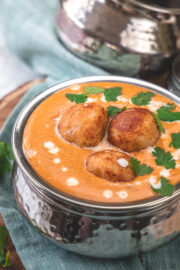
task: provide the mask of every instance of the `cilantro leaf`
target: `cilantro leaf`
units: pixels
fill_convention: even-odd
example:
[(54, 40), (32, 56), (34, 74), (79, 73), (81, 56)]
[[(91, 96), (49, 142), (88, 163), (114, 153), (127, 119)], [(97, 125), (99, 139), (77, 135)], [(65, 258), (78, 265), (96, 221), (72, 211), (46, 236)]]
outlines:
[(6, 149), (8, 158), (11, 160), (15, 159), (14, 158), (14, 157), (11, 145), (10, 144), (6, 144)]
[(167, 103), (167, 106), (172, 110), (176, 109), (176, 105), (172, 103)]
[(3, 226), (1, 226), (0, 229), (0, 253), (4, 252), (4, 248), (8, 237), (8, 233), (7, 229)]
[(121, 95), (122, 89), (121, 87), (115, 87), (111, 88), (105, 89), (104, 94), (106, 101), (115, 101), (119, 100), (116, 98)]
[(8, 173), (10, 170), (11, 166), (9, 161), (7, 157), (5, 155), (2, 160), (0, 157), (0, 162), (1, 166), (0, 167), (0, 175), (4, 175)]
[(173, 194), (175, 187), (171, 184), (170, 184), (169, 180), (164, 177), (161, 177), (160, 182), (160, 188), (157, 188), (153, 187), (152, 183), (151, 186), (151, 187), (154, 192), (163, 196), (171, 196)]
[(10, 267), (11, 265), (11, 263), (9, 259), (10, 253), (8, 250), (7, 252), (4, 259), (4, 263), (3, 266), (2, 264), (3, 268)]
[(6, 253), (6, 256), (4, 252), (6, 242), (7, 242), (8, 237), (8, 233), (7, 229), (3, 226), (1, 226), (0, 229), (0, 266), (1, 266), (5, 267), (10, 266), (9, 256), (9, 252)]
[(153, 171), (153, 167), (152, 169), (151, 167), (146, 165), (147, 164), (140, 164), (140, 161), (136, 159), (131, 157), (131, 167), (135, 173), (137, 175), (142, 176), (148, 174), (149, 174)]
[(152, 113), (152, 114), (160, 131), (161, 133), (165, 133), (165, 129), (160, 120), (157, 114), (153, 112)]
[(171, 133), (172, 143), (171, 141), (170, 146), (172, 146), (176, 149), (180, 149), (180, 133), (173, 133), (172, 135)]
[(160, 166), (164, 166), (167, 169), (175, 168), (176, 167), (176, 163), (172, 156), (170, 152), (165, 152), (162, 148), (158, 147), (155, 147), (153, 152), (152, 153), (156, 158), (155, 160), (156, 164)]
[(151, 92), (142, 92), (133, 97), (132, 98), (131, 100), (133, 104), (140, 106), (143, 105), (148, 105), (150, 102), (152, 98), (152, 96), (153, 98), (155, 94)]
[(87, 86), (85, 88), (85, 93), (88, 94), (98, 94), (104, 92), (105, 89), (101, 87)]
[(78, 104), (81, 103), (85, 103), (87, 101), (88, 97), (87, 95), (83, 94), (71, 94), (67, 93), (66, 96), (69, 100)]
[(11, 145), (10, 145), (5, 142), (0, 142), (0, 175), (4, 175), (10, 171), (11, 167), (11, 160), (13, 160), (14, 159), (11, 147)]
[(173, 104), (168, 103), (167, 106), (161, 106), (157, 111), (158, 115), (160, 119), (160, 120), (168, 122), (172, 122), (175, 121), (180, 120), (180, 112), (171, 112), (177, 107)]
[(107, 112), (109, 117), (112, 117), (116, 115), (126, 109), (126, 107), (121, 108), (113, 106), (109, 106), (108, 108), (107, 106)]

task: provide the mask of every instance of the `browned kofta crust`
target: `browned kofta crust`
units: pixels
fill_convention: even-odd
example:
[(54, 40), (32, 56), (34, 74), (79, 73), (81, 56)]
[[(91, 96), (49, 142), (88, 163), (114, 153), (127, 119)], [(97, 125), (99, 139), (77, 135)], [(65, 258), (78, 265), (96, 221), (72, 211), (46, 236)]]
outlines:
[[(126, 154), (115, 151), (100, 151), (92, 154), (87, 157), (86, 163), (86, 167), (88, 171), (94, 175), (108, 180), (112, 182), (121, 182), (121, 181), (125, 182), (135, 180), (136, 176), (130, 165), (130, 157)], [(128, 161), (129, 165), (128, 166), (124, 168), (119, 165), (117, 161), (122, 158)]]
[(103, 138), (107, 124), (108, 120), (108, 115), (103, 107), (96, 103), (88, 103), (84, 104), (77, 104), (71, 107), (66, 111), (63, 114), (59, 122), (58, 128), (59, 132), (64, 139), (69, 142), (77, 145), (81, 147), (90, 147), (97, 146)]
[(120, 113), (113, 118), (110, 123), (108, 129), (108, 139), (110, 143), (126, 152), (131, 152), (138, 151), (147, 147), (152, 146), (156, 143), (160, 136), (160, 132), (157, 126), (153, 116), (149, 110), (142, 108), (130, 108)]

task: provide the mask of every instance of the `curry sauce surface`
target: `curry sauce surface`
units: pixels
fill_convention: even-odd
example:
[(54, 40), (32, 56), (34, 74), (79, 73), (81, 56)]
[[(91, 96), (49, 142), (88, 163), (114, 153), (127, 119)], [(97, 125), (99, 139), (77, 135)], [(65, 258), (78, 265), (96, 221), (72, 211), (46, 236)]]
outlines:
[[(174, 148), (169, 146), (171, 139), (171, 134), (180, 132), (180, 121), (171, 122), (162, 122), (166, 131), (165, 134), (161, 134), (160, 138), (154, 146), (137, 152), (130, 153), (130, 156), (137, 158), (140, 162), (152, 167), (154, 170), (151, 174), (142, 176), (137, 176), (136, 179), (128, 183), (122, 182), (118, 182), (114, 183), (102, 178), (97, 177), (89, 173), (86, 169), (84, 164), (88, 155), (96, 151), (107, 150), (111, 150), (122, 151), (107, 142), (107, 133), (100, 144), (93, 148), (81, 148), (75, 145), (69, 143), (62, 139), (58, 132), (57, 127), (59, 119), (65, 110), (76, 104), (67, 99), (65, 95), (67, 93), (77, 94), (84, 93), (84, 88), (86, 85), (97, 86), (105, 88), (109, 88), (117, 86), (122, 88), (122, 95), (118, 97), (118, 101), (108, 102), (105, 99), (103, 93), (95, 95), (88, 95), (88, 99), (86, 103), (91, 102), (95, 102), (106, 108), (109, 106), (127, 107), (128, 108), (137, 107), (149, 109), (153, 113), (162, 106), (173, 102), (167, 98), (156, 93), (149, 105), (145, 106), (137, 106), (131, 103), (131, 98), (141, 92), (150, 91), (145, 88), (124, 83), (106, 82), (97, 82), (71, 86), (52, 95), (42, 102), (34, 111), (29, 118), (24, 131), (23, 142), (24, 151), (28, 161), (34, 170), (45, 182), (59, 190), (79, 198), (92, 201), (109, 203), (130, 202), (149, 198), (156, 195), (152, 190), (149, 181), (151, 177), (155, 177), (158, 181), (161, 176), (165, 176), (174, 185), (179, 182), (180, 170), (180, 150)], [(152, 153), (155, 146), (163, 148), (166, 152), (169, 151), (172, 155), (176, 162), (176, 168), (167, 170), (162, 166), (158, 166), (155, 162), (155, 158)], [(176, 105), (176, 111), (180, 111), (180, 106)]]

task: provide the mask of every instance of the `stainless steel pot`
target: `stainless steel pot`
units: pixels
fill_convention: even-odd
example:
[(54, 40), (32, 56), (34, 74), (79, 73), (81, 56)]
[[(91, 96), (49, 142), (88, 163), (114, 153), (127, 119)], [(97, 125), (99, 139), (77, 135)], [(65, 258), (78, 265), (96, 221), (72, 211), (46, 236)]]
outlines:
[(180, 96), (180, 54), (178, 54), (174, 61), (172, 66), (172, 70), (168, 79), (167, 83), (167, 87), (169, 90), (170, 91), (175, 94), (179, 96)]
[(14, 178), (14, 189), (16, 202), (20, 210), (29, 222), (34, 226), (44, 235), (63, 248), (85, 255), (97, 257), (112, 258), (123, 257), (148, 251), (161, 246), (180, 234), (180, 186), (176, 185), (176, 190), (171, 197), (156, 197), (152, 199), (123, 204), (109, 204), (95, 203), (72, 197), (57, 190), (50, 186), (37, 176), (28, 163), (23, 152), (22, 145), (23, 132), (28, 118), (33, 110), (46, 98), (57, 91), (74, 84), (89, 82), (109, 81), (120, 82), (141, 86), (163, 95), (180, 104), (180, 99), (162, 88), (150, 83), (135, 79), (122, 77), (110, 76), (96, 76), (77, 79), (58, 84), (39, 95), (24, 108), (15, 124), (12, 137), (12, 143), (14, 155), (17, 162), (17, 167)]
[(168, 8), (167, 5), (159, 6), (155, 5), (155, 0), (150, 1), (122, 0), (60, 0), (60, 10), (57, 19), (57, 32), (60, 38), (69, 49), (80, 57), (92, 63), (116, 74), (132, 76), (143, 75), (148, 72), (162, 72), (170, 67), (173, 55), (180, 49), (180, 5), (178, 4), (178, 8)]

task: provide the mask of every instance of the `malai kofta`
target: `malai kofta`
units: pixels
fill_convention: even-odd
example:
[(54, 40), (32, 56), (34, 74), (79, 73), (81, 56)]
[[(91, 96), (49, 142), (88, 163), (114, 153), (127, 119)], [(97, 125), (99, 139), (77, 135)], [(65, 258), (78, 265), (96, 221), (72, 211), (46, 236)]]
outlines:
[(152, 114), (149, 110), (141, 108), (132, 108), (125, 110), (114, 117), (111, 121), (108, 130), (108, 139), (114, 146), (118, 147), (124, 151), (129, 152), (134, 152), (149, 147), (147, 146), (152, 146), (156, 143), (160, 136), (160, 132), (158, 128), (154, 118)]
[(87, 158), (86, 162), (87, 170), (91, 173), (95, 175), (106, 179), (113, 182), (128, 181), (126, 182), (131, 181), (135, 179), (137, 177), (131, 167), (130, 157), (126, 154), (119, 152), (106, 150), (108, 151), (102, 151), (96, 152), (92, 154)]
[(32, 168), (41, 179), (58, 190), (62, 192), (80, 199), (104, 203), (117, 203), (132, 202), (149, 198), (159, 195), (169, 196), (174, 193), (175, 185), (179, 182), (180, 170), (180, 106), (167, 98), (142, 87), (126, 83), (112, 82), (96, 82), (72, 85), (53, 94), (40, 103), (30, 116), (25, 127), (23, 137), (23, 146), (25, 155)]
[(77, 104), (71, 107), (66, 111), (62, 115), (59, 122), (58, 128), (59, 132), (64, 139), (81, 147), (90, 147), (97, 146), (103, 138), (108, 120), (107, 114), (104, 108), (98, 104), (94, 103), (87, 104)]

